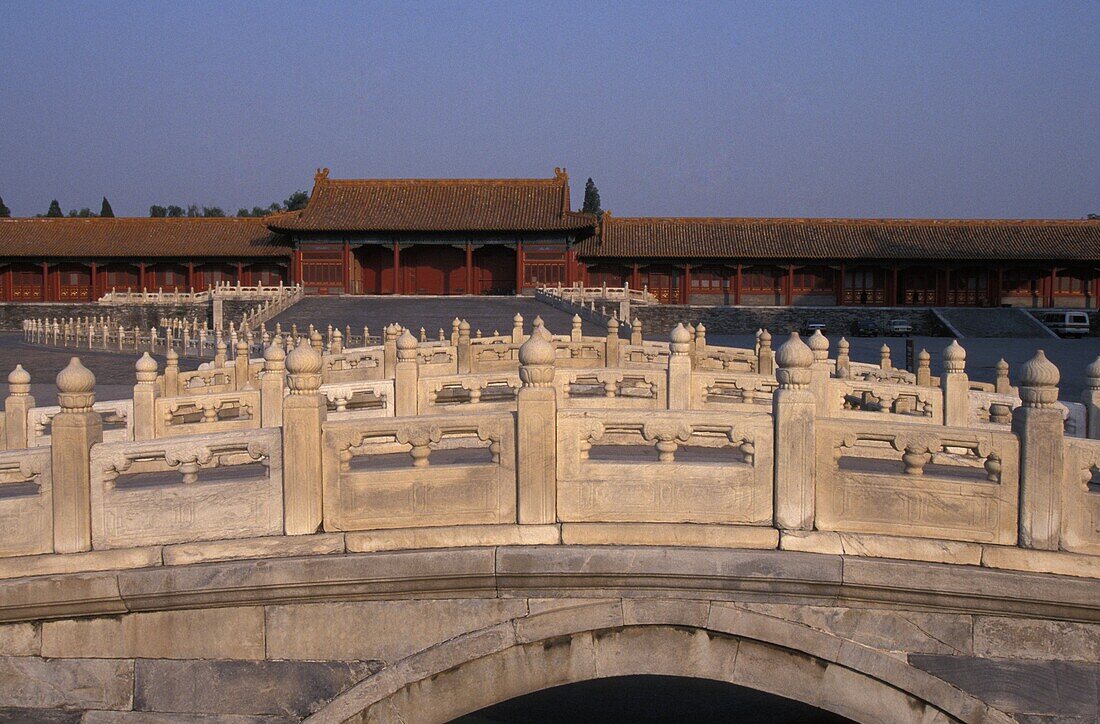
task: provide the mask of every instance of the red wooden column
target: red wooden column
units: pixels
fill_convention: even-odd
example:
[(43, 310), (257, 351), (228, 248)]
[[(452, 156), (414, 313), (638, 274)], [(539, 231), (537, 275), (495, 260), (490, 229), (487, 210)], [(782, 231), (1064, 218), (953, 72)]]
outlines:
[(950, 278), (950, 267), (944, 267), (941, 279), (942, 285), (941, 290), (939, 290), (937, 302), (939, 306), (947, 306), (950, 288), (951, 279)]
[(394, 280), (394, 294), (398, 295), (403, 293), (403, 286), (401, 277), (400, 258), (400, 246), (398, 242), (393, 242), (393, 258)]
[(97, 263), (92, 260), (90, 270), (91, 295), (92, 302), (98, 298), (97, 289)]
[(48, 263), (42, 261), (42, 300), (46, 301), (50, 300), (50, 276)]
[(516, 294), (522, 294), (523, 290), (523, 277), (524, 269), (523, 246), (523, 241), (517, 241), (516, 246)]
[(788, 265), (786, 279), (784, 294), (784, 305), (789, 306), (793, 304), (794, 281), (794, 265)]
[(139, 262), (139, 286), (140, 290), (144, 291), (146, 287), (146, 266), (144, 262)]
[(841, 263), (839, 269), (834, 276), (834, 288), (835, 304), (840, 307), (843, 303), (843, 298), (846, 267), (845, 263)]
[(188, 265), (188, 274), (187, 279), (188, 291), (192, 291), (195, 285), (194, 278), (194, 262), (189, 260)]
[(473, 255), (472, 243), (468, 240), (465, 245), (465, 263), (466, 293), (471, 295), (477, 293), (474, 287)]
[(243, 273), (243, 263), (239, 261), (236, 264), (236, 283), (242, 285), (244, 284)]
[(575, 253), (571, 246), (567, 245), (565, 257), (565, 274), (564, 285), (567, 287), (571, 287), (573, 283), (575, 259)]
[(1046, 306), (1051, 307), (1055, 307), (1055, 292), (1057, 280), (1057, 267), (1052, 266), (1047, 287), (1047, 299)]
[(899, 269), (898, 265), (893, 265), (891, 269), (891, 284), (884, 301), (887, 306), (892, 306), (897, 303), (898, 295)]
[(350, 284), (350, 260), (349, 262), (350, 247), (349, 242), (345, 239), (343, 243), (342, 260), (342, 279), (343, 293), (347, 294), (351, 293)]
[(9, 263), (4, 272), (6, 280), (5, 289), (5, 300), (10, 301), (14, 300), (14, 291), (13, 286), (14, 280), (14, 276), (11, 263)]
[(641, 290), (642, 286), (640, 280), (639, 266), (637, 262), (634, 262), (632, 268), (631, 287), (634, 289)]
[(685, 264), (682, 280), (681, 299), (681, 303), (686, 305), (689, 304), (691, 280), (691, 264)]
[(1000, 306), (1003, 298), (1003, 283), (1004, 265), (1002, 264), (997, 267), (994, 281), (995, 287), (990, 293), (990, 302), (995, 306)]

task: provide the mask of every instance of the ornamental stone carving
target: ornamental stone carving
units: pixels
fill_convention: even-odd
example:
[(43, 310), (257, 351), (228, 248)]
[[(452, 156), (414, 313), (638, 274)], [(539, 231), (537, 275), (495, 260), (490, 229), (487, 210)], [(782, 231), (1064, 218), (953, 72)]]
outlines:
[(59, 404), (63, 412), (91, 412), (95, 399), (95, 390), (96, 379), (93, 373), (83, 366), (79, 358), (74, 356), (66, 367), (57, 374), (56, 383), (59, 393)]
[(1060, 380), (1060, 374), (1058, 369), (1045, 355), (1045, 351), (1041, 349), (1036, 352), (1034, 357), (1020, 367), (1020, 386), (1019, 393), (1024, 406), (1035, 408), (1052, 408), (1057, 401), (1058, 393), (1057, 386)]

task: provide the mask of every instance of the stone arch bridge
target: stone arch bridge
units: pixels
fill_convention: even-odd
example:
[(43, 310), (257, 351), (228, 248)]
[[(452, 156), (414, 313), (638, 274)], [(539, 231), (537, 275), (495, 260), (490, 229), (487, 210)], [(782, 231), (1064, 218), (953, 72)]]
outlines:
[(680, 325), (665, 344), (608, 336), (552, 335), (538, 324), (528, 335), (520, 318), (511, 336), (471, 340), (467, 326), (434, 343), (393, 327), (378, 346), (344, 349), (338, 338), (271, 339), (256, 361), (246, 339), (195, 373), (139, 359), (132, 400), (95, 401), (95, 377), (76, 360), (58, 376), (58, 406), (36, 407), (22, 368), (10, 376), (0, 465), (0, 721), (93, 722), (442, 722), (554, 686), (623, 676), (664, 675), (729, 682), (861, 722), (1088, 722), (1100, 711), (1100, 364), (1090, 368), (1084, 401), (1058, 401), (1059, 371), (1040, 354), (1009, 385), (1007, 369), (986, 388), (966, 380), (964, 350), (948, 348), (943, 378), (931, 378), (925, 355), (915, 375), (892, 369), (887, 350), (880, 365), (858, 365), (818, 335), (807, 346), (796, 335), (774, 353), (765, 334), (755, 350), (718, 349)]

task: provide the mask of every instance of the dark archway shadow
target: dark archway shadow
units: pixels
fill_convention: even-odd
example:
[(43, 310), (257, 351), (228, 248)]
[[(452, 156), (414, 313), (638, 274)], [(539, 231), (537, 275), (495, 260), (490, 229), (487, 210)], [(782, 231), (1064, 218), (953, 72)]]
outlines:
[(588, 722), (606, 724), (647, 722), (656, 724), (701, 721), (737, 722), (743, 724), (846, 724), (852, 720), (798, 701), (721, 681), (676, 676), (634, 675), (588, 680), (541, 690), (493, 705), (453, 720), (460, 724), (501, 724), (505, 723), (554, 724), (561, 722)]

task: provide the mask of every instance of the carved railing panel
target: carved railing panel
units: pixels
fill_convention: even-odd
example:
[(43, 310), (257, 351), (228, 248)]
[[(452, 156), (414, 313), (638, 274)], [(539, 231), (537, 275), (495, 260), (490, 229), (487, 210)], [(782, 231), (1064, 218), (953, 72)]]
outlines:
[[(133, 440), (133, 399), (96, 401), (92, 410), (100, 414), (103, 427), (103, 438), (105, 442)], [(51, 443), (51, 434), (52, 420), (61, 410), (60, 406), (32, 407), (28, 412), (27, 428), (28, 438), (28, 447), (48, 447)]]
[(565, 522), (685, 522), (727, 524), (771, 525), (772, 518), (773, 460), (771, 416), (761, 414), (722, 414), (621, 411), (560, 411), (558, 417), (558, 517)]
[(123, 443), (107, 443), (93, 447), (91, 457), (92, 548), (112, 548), (203, 540), (229, 539), (281, 534), (283, 505), (281, 435), (278, 429), (198, 435), (184, 439)]
[(695, 372), (692, 376), (692, 384), (693, 408), (698, 409), (727, 409), (745, 412), (771, 410), (773, 393), (779, 387), (776, 378), (771, 375), (762, 375), (750, 372), (740, 373)]
[(622, 344), (619, 348), (619, 366), (632, 369), (667, 369), (670, 354), (669, 345), (665, 343), (647, 341), (640, 345)]
[(558, 403), (563, 408), (598, 408), (667, 410), (667, 375), (662, 371), (596, 368), (592, 369), (560, 369), (555, 372), (554, 385), (559, 390)]
[(912, 384), (908, 385), (868, 380), (839, 380), (829, 380), (829, 417), (862, 419), (877, 418), (889, 422), (914, 422), (938, 425), (943, 419), (943, 393), (939, 388), (923, 387)]
[(159, 438), (186, 435), (193, 435), (224, 431), (251, 429), (260, 427), (260, 392), (253, 389), (198, 396), (168, 397), (157, 398), (154, 408), (155, 436)]
[(516, 394), (520, 386), (518, 371), (430, 377), (418, 380), (418, 409), (421, 415), (454, 414), (459, 411), (477, 413), (512, 411), (516, 410)]
[(887, 534), (1015, 545), (1017, 534), (1019, 479), (1019, 444), (1012, 433), (947, 427), (919, 427), (903, 423), (818, 420), (817, 429), (816, 527), (820, 530)]
[(325, 530), (344, 531), (449, 525), (516, 523), (515, 421), (511, 413), (404, 418), (326, 422), (323, 435), (323, 509)]
[(394, 417), (394, 380), (371, 381), (325, 384), (320, 387), (321, 394), (325, 396), (328, 409), (328, 419), (346, 419), (362, 417)]
[(327, 384), (334, 383), (368, 381), (379, 380), (385, 378), (384, 361), (384, 350), (380, 347), (369, 347), (371, 348), (345, 349), (342, 353), (325, 355), (322, 370), (322, 381)]
[(1063, 491), (1062, 546), (1065, 550), (1083, 554), (1100, 555), (1100, 440), (1066, 439), (1065, 444), (1065, 467)]
[(0, 453), (0, 556), (11, 556), (50, 553), (53, 549), (53, 527), (51, 450), (48, 447)]

